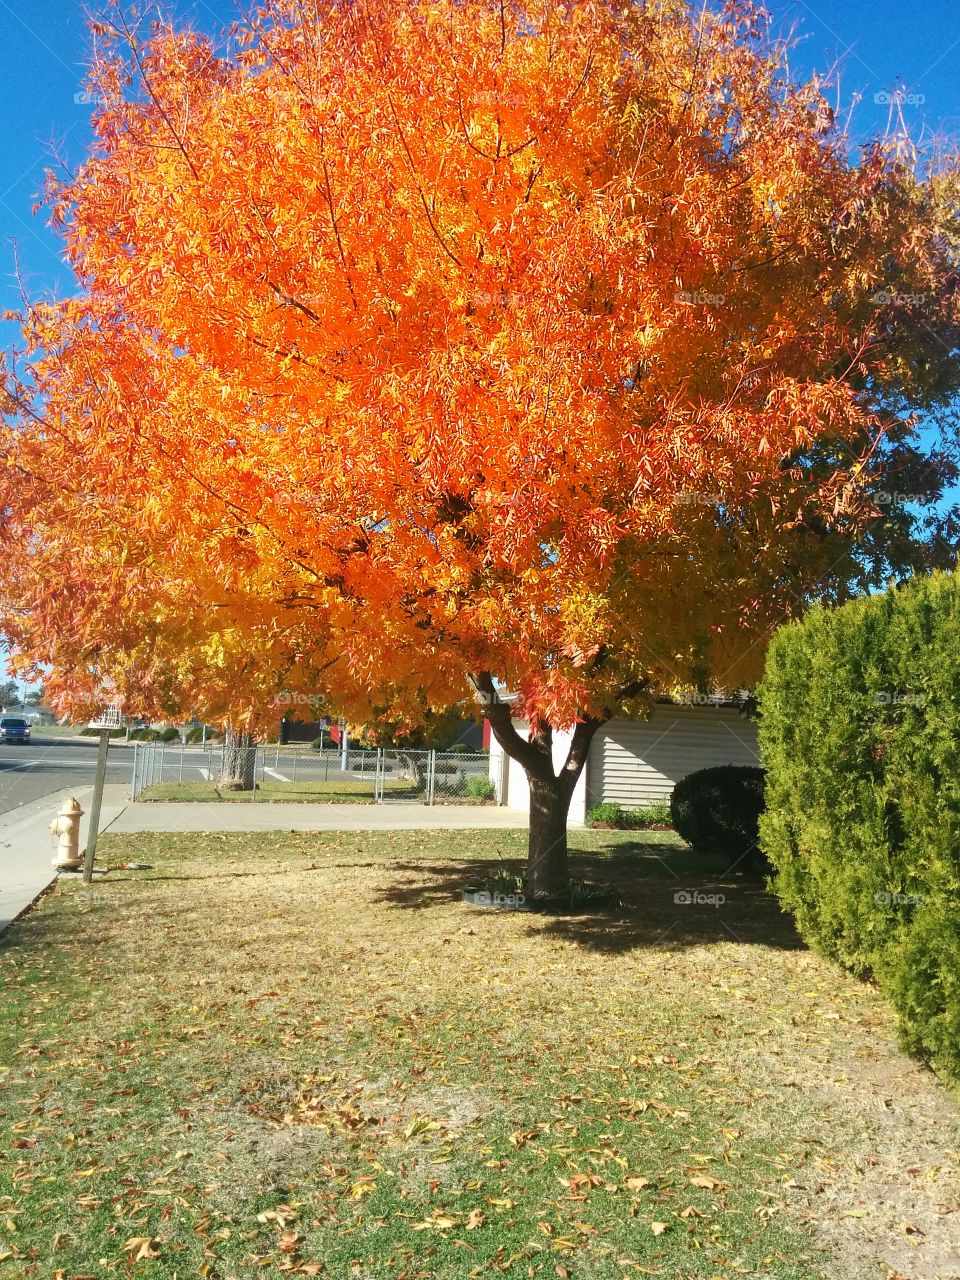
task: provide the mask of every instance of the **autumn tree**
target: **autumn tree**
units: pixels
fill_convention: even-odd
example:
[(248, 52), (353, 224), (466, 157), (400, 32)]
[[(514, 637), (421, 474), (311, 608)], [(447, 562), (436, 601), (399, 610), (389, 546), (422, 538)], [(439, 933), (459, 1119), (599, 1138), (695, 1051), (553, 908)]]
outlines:
[[(525, 767), (531, 790), (529, 892), (548, 898), (566, 884), (566, 811), (597, 727), (614, 714), (642, 714), (657, 693), (694, 686), (739, 687), (753, 681), (769, 629), (817, 596), (839, 597), (952, 554), (952, 525), (931, 514), (954, 467), (917, 424), (950, 403), (958, 384), (956, 168), (924, 174), (878, 143), (853, 154), (817, 83), (792, 83), (761, 11), (742, 1), (696, 12), (679, 0), (645, 4), (360, 0), (350, 5), (270, 0), (221, 47), (189, 30), (131, 30), (113, 7), (94, 29), (95, 146), (75, 176), (50, 177), (46, 201), (78, 280), (74, 297), (24, 308), (25, 355), (9, 371), (3, 528), (5, 630), (24, 664), (50, 663), (49, 689), (65, 707), (109, 673), (132, 709), (185, 708), (251, 726), (280, 688), (315, 693), (356, 724), (378, 716), (413, 727), (474, 691), (504, 749)], [(570, 752), (555, 766), (553, 736), (572, 728)]]

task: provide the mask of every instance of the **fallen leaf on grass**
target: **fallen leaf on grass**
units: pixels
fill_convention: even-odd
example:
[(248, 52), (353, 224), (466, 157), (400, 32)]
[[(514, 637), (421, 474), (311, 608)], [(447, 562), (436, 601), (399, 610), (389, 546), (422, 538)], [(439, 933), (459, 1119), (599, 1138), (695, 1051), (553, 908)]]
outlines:
[(159, 1257), (159, 1241), (151, 1237), (134, 1237), (125, 1242), (123, 1246), (123, 1251), (131, 1256), (133, 1262), (153, 1259)]
[(655, 1221), (650, 1224), (650, 1230), (654, 1236), (660, 1236), (668, 1230), (669, 1224), (663, 1222)]
[(288, 1222), (296, 1221), (299, 1212), (287, 1204), (281, 1204), (276, 1209), (263, 1211), (257, 1215), (257, 1221), (264, 1225), (273, 1222), (282, 1228), (286, 1226)]
[(403, 1136), (407, 1139), (440, 1127), (438, 1122), (428, 1120), (424, 1117), (417, 1117), (405, 1128)]
[(697, 1175), (689, 1179), (690, 1185), (710, 1190), (715, 1190), (724, 1189), (727, 1184), (708, 1175)]
[(575, 1190), (580, 1187), (585, 1187), (592, 1188), (601, 1185), (605, 1179), (597, 1175), (590, 1175), (583, 1173), (576, 1173), (571, 1178), (561, 1180), (567, 1185)]
[(438, 1213), (430, 1218), (420, 1223), (413, 1225), (411, 1229), (417, 1231), (433, 1229), (440, 1230), (447, 1230), (457, 1226), (457, 1219), (441, 1213)]

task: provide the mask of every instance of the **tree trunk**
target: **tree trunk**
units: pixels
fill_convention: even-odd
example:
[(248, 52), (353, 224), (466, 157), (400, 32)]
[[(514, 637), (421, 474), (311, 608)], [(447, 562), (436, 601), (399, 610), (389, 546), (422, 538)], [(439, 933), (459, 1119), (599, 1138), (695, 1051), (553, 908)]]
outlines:
[(237, 731), (229, 724), (224, 733), (223, 766), (217, 785), (222, 789), (233, 791), (252, 791), (255, 787), (255, 771), (256, 751), (251, 733)]
[(567, 820), (573, 792), (586, 763), (591, 741), (604, 720), (597, 716), (582, 716), (574, 725), (566, 758), (557, 771), (553, 757), (553, 729), (544, 719), (531, 726), (529, 737), (522, 737), (514, 724), (511, 707), (501, 696), (489, 671), (471, 673), (470, 679), (479, 700), (484, 707), (494, 736), (506, 754), (521, 764), (527, 776), (530, 794), (530, 826), (526, 875), (526, 893), (529, 898), (545, 900), (565, 897), (569, 891)]
[(413, 780), (418, 793), (424, 793), (427, 789), (428, 753), (423, 751), (407, 751), (397, 750), (397, 756), (398, 762)]
[(537, 777), (527, 773), (530, 795), (530, 819), (526, 889), (527, 898), (535, 899), (553, 899), (563, 897), (569, 890), (567, 831), (568, 814), (573, 788), (567, 785), (565, 779)]

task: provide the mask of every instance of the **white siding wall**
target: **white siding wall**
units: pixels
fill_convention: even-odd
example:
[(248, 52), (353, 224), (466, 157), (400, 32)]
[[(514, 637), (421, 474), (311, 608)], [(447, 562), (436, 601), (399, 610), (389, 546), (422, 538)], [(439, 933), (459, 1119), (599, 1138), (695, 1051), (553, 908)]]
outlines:
[(599, 730), (593, 742), (587, 767), (587, 807), (600, 802), (614, 802), (630, 807), (669, 796), (678, 780), (694, 770), (725, 764), (755, 765), (759, 764), (755, 723), (742, 718), (735, 709), (711, 706), (671, 706), (657, 704), (648, 721), (612, 720)]
[[(513, 759), (505, 756), (495, 739), (491, 737), (489, 775), (497, 790), (498, 803), (527, 812), (529, 811), (529, 789), (525, 773), (521, 765)], [(584, 825), (586, 809), (586, 769), (579, 779), (572, 798), (569, 813), (569, 826)], [(554, 733), (553, 748), (554, 768), (558, 769), (566, 757), (570, 743), (570, 734)], [(529, 732), (527, 724), (522, 721), (514, 721), (514, 726), (519, 733), (526, 738)]]

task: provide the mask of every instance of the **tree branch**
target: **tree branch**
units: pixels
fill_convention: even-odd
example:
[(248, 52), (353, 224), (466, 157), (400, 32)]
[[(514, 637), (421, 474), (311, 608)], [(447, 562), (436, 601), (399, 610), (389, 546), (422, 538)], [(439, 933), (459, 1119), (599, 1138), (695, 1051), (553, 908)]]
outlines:
[(554, 777), (551, 755), (541, 745), (523, 738), (514, 727), (510, 706), (501, 699), (490, 672), (468, 673), (468, 678), (484, 707), (494, 736), (507, 755), (517, 760), (526, 771), (536, 777), (545, 779)]
[(606, 720), (596, 717), (588, 716), (576, 723), (567, 757), (561, 769), (560, 777), (572, 791), (587, 761), (591, 744), (596, 732)]

